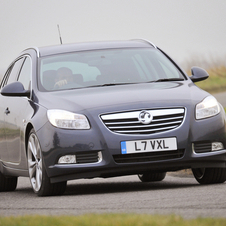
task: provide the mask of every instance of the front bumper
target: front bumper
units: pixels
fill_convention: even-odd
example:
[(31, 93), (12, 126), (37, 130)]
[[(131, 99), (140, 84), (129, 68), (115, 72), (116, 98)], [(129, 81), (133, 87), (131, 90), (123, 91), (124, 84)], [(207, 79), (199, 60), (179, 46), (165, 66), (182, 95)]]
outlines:
[[(149, 135), (125, 135), (113, 133), (106, 128), (102, 122), (98, 118), (91, 120), (92, 129), (79, 131), (71, 130), (65, 130), (56, 128), (48, 123), (41, 129), (37, 133), (43, 153), (46, 171), (52, 182), (57, 182), (82, 178), (107, 177), (140, 174), (147, 171), (156, 171), (161, 172), (174, 171), (189, 168), (211, 168), (226, 167), (226, 149), (196, 153), (193, 144), (196, 142), (202, 143), (221, 142), (224, 148), (226, 148), (226, 139), (225, 116), (223, 113), (207, 119), (196, 121), (191, 113), (187, 111), (186, 119), (178, 129), (161, 133)], [(125, 156), (132, 159), (135, 158), (135, 161), (121, 161), (121, 156), (125, 157), (121, 152), (121, 141), (141, 140), (165, 138), (169, 137), (176, 137), (178, 150), (173, 153), (169, 151), (165, 153), (150, 153), (138, 154), (142, 156), (140, 159), (137, 153), (133, 156)], [(95, 162), (84, 162), (73, 164), (58, 164), (59, 158), (65, 155), (75, 155), (80, 156), (97, 155), (101, 152), (101, 157)]]
[(85, 178), (89, 179), (97, 177), (107, 178), (110, 177), (130, 175), (139, 174), (150, 171), (157, 172), (162, 172), (175, 171), (183, 169), (194, 168), (226, 168), (226, 149), (213, 153), (208, 153), (208, 155), (203, 156), (197, 156), (189, 158), (183, 158), (175, 160), (160, 161), (154, 162), (147, 162), (132, 164), (116, 164), (113, 162), (109, 163), (104, 160), (99, 163), (95, 164), (79, 164), (63, 165), (57, 164), (49, 167), (50, 178), (52, 183), (69, 180)]

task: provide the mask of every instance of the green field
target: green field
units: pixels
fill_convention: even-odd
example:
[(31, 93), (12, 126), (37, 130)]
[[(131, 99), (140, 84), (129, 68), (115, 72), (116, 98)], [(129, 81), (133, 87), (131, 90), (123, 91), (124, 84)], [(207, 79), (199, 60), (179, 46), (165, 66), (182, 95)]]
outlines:
[(77, 225), (82, 226), (192, 226), (226, 226), (226, 219), (199, 218), (190, 220), (184, 219), (178, 216), (171, 215), (169, 216), (158, 215), (132, 214), (101, 214), (103, 215), (95, 214), (88, 214), (90, 215), (72, 216), (59, 216), (55, 217), (51, 216), (34, 216), (12, 217), (0, 217), (0, 226), (53, 226), (73, 226)]

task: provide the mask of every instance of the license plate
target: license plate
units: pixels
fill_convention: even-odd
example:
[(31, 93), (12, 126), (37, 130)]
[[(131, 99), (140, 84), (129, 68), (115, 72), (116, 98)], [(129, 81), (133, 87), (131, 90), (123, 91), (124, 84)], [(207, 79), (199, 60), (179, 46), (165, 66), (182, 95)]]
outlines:
[(177, 141), (175, 137), (171, 137), (173, 138), (167, 138), (153, 139), (145, 140), (127, 141), (122, 141), (121, 144), (121, 152), (122, 154), (139, 153), (149, 152), (158, 151), (165, 151), (176, 150), (177, 148)]

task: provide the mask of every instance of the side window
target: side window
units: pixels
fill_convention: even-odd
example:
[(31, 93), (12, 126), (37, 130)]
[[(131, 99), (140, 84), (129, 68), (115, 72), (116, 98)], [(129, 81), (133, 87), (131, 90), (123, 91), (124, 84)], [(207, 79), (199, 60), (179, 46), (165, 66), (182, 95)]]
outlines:
[(31, 79), (31, 61), (29, 57), (26, 57), (26, 58), (23, 64), (18, 80), (20, 82), (23, 84), (25, 90), (28, 90), (29, 88), (30, 83)]
[(13, 65), (9, 67), (2, 79), (1, 84), (1, 88), (3, 88), (6, 83), (8, 79), (8, 77), (10, 73), (13, 66)]
[(10, 72), (8, 77), (6, 81), (5, 79), (5, 84), (3, 85), (9, 84), (13, 82), (17, 81), (18, 74), (22, 64), (24, 60), (24, 58), (21, 58), (15, 62), (12, 68), (11, 72)]

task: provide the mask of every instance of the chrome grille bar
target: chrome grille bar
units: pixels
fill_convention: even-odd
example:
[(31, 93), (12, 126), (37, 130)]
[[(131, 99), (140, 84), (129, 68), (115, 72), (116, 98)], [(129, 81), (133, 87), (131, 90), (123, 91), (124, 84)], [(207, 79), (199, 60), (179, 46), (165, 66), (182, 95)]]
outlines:
[(151, 123), (147, 124), (144, 124), (138, 120), (141, 111), (135, 111), (119, 113), (105, 114), (100, 116), (103, 122), (107, 128), (113, 132), (123, 134), (149, 134), (166, 131), (179, 127), (182, 123), (184, 119), (185, 112), (185, 108), (175, 108), (171, 109), (166, 109), (148, 110), (145, 111), (153, 116)]
[(178, 126), (172, 126), (170, 127), (161, 128), (157, 129), (145, 130), (126, 130), (122, 131), (124, 130), (117, 131), (117, 130), (113, 132), (122, 133), (129, 134), (129, 133), (133, 134), (131, 133), (147, 133), (156, 132), (163, 131), (176, 128)]
[[(172, 124), (176, 124), (181, 125), (179, 124), (183, 121), (177, 121), (173, 122), (165, 123), (155, 124), (143, 125), (142, 128), (146, 128), (155, 127), (166, 125), (166, 126)], [(141, 126), (139, 125), (137, 126), (109, 126), (108, 128), (112, 130), (115, 129), (125, 129), (136, 128), (140, 128)]]

